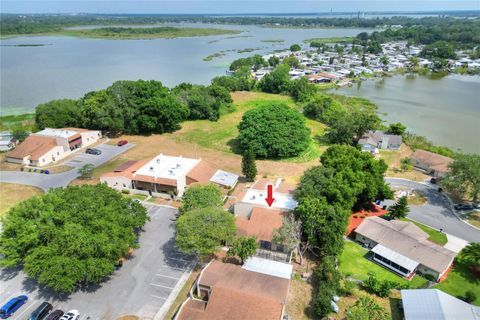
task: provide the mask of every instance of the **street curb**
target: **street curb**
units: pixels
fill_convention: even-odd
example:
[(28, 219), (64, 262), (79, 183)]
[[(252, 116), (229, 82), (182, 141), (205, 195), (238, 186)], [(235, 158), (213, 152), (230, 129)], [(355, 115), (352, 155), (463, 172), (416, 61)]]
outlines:
[(169, 295), (167, 299), (159, 310), (156, 314), (153, 320), (163, 320), (166, 314), (179, 294), (179, 293), (185, 284), (192, 273), (193, 270), (198, 261), (194, 260), (189, 265), (185, 271), (180, 278), (176, 285), (172, 291)]
[[(450, 205), (450, 211), (454, 214), (457, 219), (471, 227), (475, 229), (480, 231), (480, 228), (473, 225), (463, 219), (459, 216), (454, 208), (454, 205), (452, 200), (446, 194), (442, 193), (442, 196), (447, 199)], [(385, 177), (385, 179), (400, 180), (416, 183), (421, 184), (429, 188), (434, 189), (436, 188), (425, 182), (420, 182), (403, 178), (389, 177)]]

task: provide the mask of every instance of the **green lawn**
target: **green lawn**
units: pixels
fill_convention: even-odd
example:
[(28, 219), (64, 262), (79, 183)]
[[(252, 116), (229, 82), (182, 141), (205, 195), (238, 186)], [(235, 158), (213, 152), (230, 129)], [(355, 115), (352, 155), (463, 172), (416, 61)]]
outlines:
[(446, 234), (442, 233), (437, 230), (431, 228), (424, 225), (411, 220), (407, 218), (401, 218), (402, 221), (406, 221), (411, 222), (418, 226), (421, 229), (428, 234), (429, 234), (429, 236), (428, 240), (429, 240), (442, 246), (446, 244), (448, 240)]
[(475, 277), (466, 266), (460, 263), (455, 263), (453, 269), (450, 273), (445, 281), (441, 283), (434, 286), (434, 287), (443, 291), (453, 296), (458, 297), (464, 297), (467, 290), (475, 291), (477, 299), (473, 303), (478, 306), (480, 306), (480, 279)]
[(410, 281), (407, 280), (399, 276), (385, 268), (367, 259), (368, 250), (360, 246), (359, 244), (348, 241), (346, 241), (342, 254), (340, 257), (340, 271), (346, 276), (361, 280), (366, 280), (368, 276), (368, 272), (374, 272), (380, 280), (388, 280), (397, 282), (403, 285), (408, 284), (412, 288), (417, 288), (425, 286), (429, 282), (425, 279), (417, 275)]
[[(237, 151), (236, 138), (238, 134), (237, 124), (241, 121), (243, 113), (253, 108), (262, 107), (274, 103), (283, 102), (293, 108), (298, 108), (291, 98), (287, 96), (262, 93), (249, 93), (249, 99), (235, 103), (235, 111), (227, 114), (222, 115), (218, 121), (213, 123), (207, 120), (203, 120), (187, 121), (182, 124), (182, 129), (176, 132), (173, 138), (178, 141), (187, 141), (191, 143), (197, 144), (203, 147), (229, 153), (234, 153)], [(311, 131), (311, 135), (312, 139), (308, 148), (303, 153), (296, 157), (282, 160), (283, 161), (301, 163), (318, 159), (327, 146), (319, 144), (317, 137), (324, 135), (325, 125), (313, 120), (306, 119), (307, 126)]]

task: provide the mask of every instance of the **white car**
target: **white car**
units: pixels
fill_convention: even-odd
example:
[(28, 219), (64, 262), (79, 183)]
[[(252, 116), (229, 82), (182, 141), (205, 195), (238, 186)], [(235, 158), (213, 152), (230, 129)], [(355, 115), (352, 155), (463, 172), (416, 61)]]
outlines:
[(70, 310), (61, 317), (60, 320), (78, 320), (80, 315), (78, 310)]

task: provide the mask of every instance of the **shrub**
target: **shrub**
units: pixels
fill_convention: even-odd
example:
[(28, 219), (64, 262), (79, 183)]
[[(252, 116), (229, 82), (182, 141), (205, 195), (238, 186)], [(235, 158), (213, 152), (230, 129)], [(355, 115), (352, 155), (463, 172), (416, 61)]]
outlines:
[(120, 193), (125, 194), (130, 194), (130, 191), (125, 189), (124, 189), (120, 191), (122, 192)]
[(343, 283), (343, 288), (342, 286), (343, 293), (348, 296), (349, 296), (353, 294), (354, 290), (357, 286), (357, 285), (354, 281), (346, 280)]
[(238, 126), (239, 130), (238, 141), (243, 151), (251, 148), (257, 158), (282, 158), (296, 156), (306, 149), (310, 143), (309, 130), (306, 126), (305, 119), (299, 112), (282, 103), (275, 103), (265, 107), (261, 107), (245, 112)]
[(475, 292), (471, 291), (473, 290), (467, 290), (465, 294), (464, 301), (468, 302), (466, 303), (471, 303), (476, 300), (477, 296), (476, 296)]
[(216, 185), (212, 184), (206, 185), (195, 185), (187, 189), (185, 193), (182, 198), (182, 206), (178, 209), (182, 213), (196, 209), (210, 207), (221, 207), (223, 204), (222, 195), (220, 189)]

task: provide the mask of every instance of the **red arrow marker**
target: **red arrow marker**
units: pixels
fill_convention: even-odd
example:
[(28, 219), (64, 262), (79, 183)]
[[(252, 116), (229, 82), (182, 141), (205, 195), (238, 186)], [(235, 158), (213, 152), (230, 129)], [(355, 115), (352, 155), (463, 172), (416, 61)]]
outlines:
[(268, 185), (267, 188), (267, 198), (265, 198), (266, 202), (270, 208), (275, 200), (275, 198), (273, 198), (273, 187), (272, 185)]

